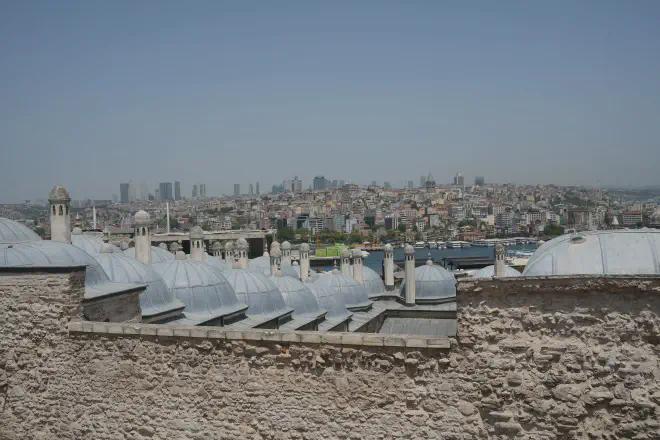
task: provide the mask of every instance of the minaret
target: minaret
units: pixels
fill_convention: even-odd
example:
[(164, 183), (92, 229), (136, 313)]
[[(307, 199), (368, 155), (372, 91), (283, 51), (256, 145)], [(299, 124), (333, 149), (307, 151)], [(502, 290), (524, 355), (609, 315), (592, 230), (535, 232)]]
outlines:
[(198, 226), (194, 226), (194, 227), (190, 229), (189, 235), (190, 243), (190, 257), (192, 260), (202, 262), (205, 255), (203, 241), (204, 236), (202, 228)]
[(307, 281), (309, 274), (310, 265), (309, 254), (309, 244), (303, 243), (300, 247), (300, 278), (303, 282)]
[(353, 278), (361, 284), (364, 284), (363, 269), (363, 259), (362, 250), (355, 248), (352, 253), (353, 255)]
[(406, 285), (405, 302), (408, 305), (414, 305), (416, 301), (415, 257), (415, 249), (409, 244), (404, 247), (405, 261), (405, 281)]
[(291, 264), (291, 246), (290, 242), (286, 241), (284, 241), (281, 246), (282, 256), (282, 263), (285, 264)]
[(394, 290), (393, 263), (393, 250), (391, 244), (386, 244), (384, 247), (384, 278), (386, 290), (390, 291)]
[(174, 243), (170, 244), (170, 252), (171, 252), (176, 255), (177, 253), (181, 248), (180, 244), (177, 242), (172, 242)]
[(108, 226), (106, 226), (103, 231), (103, 240), (105, 243), (109, 243), (110, 241), (110, 230)]
[(150, 216), (146, 211), (140, 210), (134, 216), (134, 223), (135, 229), (134, 238), (136, 259), (148, 265), (152, 264), (152, 254), (150, 232), (149, 228), (150, 222)]
[(501, 243), (497, 243), (494, 250), (495, 257), (494, 277), (504, 277), (505, 270), (504, 251), (504, 247)]
[(271, 242), (271, 246), (270, 250), (271, 254), (276, 249), (281, 249), (280, 244), (280, 243), (274, 240)]
[(239, 265), (241, 269), (248, 269), (248, 244), (245, 238), (239, 238), (237, 241), (237, 246), (236, 246), (238, 254), (238, 259)]
[(56, 184), (50, 192), (48, 197), (50, 208), (51, 240), (70, 243), (71, 239), (70, 197), (68, 192), (64, 186)]
[(274, 275), (278, 272), (281, 261), (281, 251), (279, 247), (274, 248), (274, 250), (271, 246), (270, 259), (270, 265), (271, 269), (270, 272), (271, 276), (276, 276)]
[(232, 267), (233, 263), (233, 252), (234, 246), (232, 241), (230, 240), (225, 243), (225, 261), (230, 268)]
[(341, 272), (342, 274), (347, 276), (351, 276), (350, 271), (350, 261), (351, 251), (347, 248), (343, 248), (340, 253), (341, 262), (340, 260), (341, 268)]
[(222, 259), (222, 254), (223, 248), (222, 244), (218, 241), (216, 241), (212, 246), (212, 250), (214, 258)]

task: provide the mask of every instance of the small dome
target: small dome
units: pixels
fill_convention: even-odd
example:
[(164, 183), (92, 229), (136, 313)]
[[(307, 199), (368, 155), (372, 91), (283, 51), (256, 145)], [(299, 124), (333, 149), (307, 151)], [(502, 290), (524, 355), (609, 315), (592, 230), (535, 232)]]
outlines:
[(154, 270), (161, 276), (166, 285), (172, 292), (177, 299), (185, 304), (185, 320), (197, 324), (202, 324), (219, 319), (224, 316), (231, 315), (243, 310), (246, 306), (238, 300), (231, 286), (225, 277), (217, 271), (200, 262), (188, 259), (179, 259), (177, 254), (177, 259), (163, 263), (158, 263), (153, 265)]
[(141, 226), (145, 225), (149, 225), (151, 220), (149, 214), (143, 210), (141, 210), (134, 214), (134, 221), (135, 225), (139, 225)]
[(368, 297), (368, 293), (365, 287), (354, 279), (341, 273), (334, 268), (331, 274), (319, 277), (315, 282), (333, 289), (335, 293), (342, 296), (346, 308), (350, 309), (367, 307), (372, 304)]
[(147, 289), (139, 297), (143, 318), (152, 319), (160, 315), (168, 315), (184, 309), (184, 304), (173, 296), (172, 292), (168, 289), (160, 275), (150, 266), (120, 253), (115, 253), (111, 250), (107, 252), (105, 246), (112, 246), (105, 243), (97, 259), (97, 260), (112, 281), (127, 284), (147, 285)]
[[(117, 248), (113, 245), (108, 243), (103, 243), (100, 249), (99, 250), (99, 254), (104, 253), (115, 253), (114, 249)], [(122, 255), (124, 254), (120, 252), (118, 255), (120, 254)], [(131, 257), (126, 257), (129, 258)]]
[(103, 242), (101, 238), (91, 235), (83, 234), (79, 228), (74, 228), (71, 238), (71, 244), (81, 249), (90, 255), (94, 257), (98, 256), (102, 247), (106, 244), (112, 248), (114, 253), (122, 253), (121, 249), (111, 244)]
[(170, 244), (170, 251), (174, 253), (175, 253), (181, 249), (181, 245), (177, 242), (174, 242)]
[(225, 261), (212, 256), (207, 256), (204, 258), (203, 263), (208, 266), (223, 273), (231, 269), (231, 268)]
[(258, 272), (246, 269), (237, 269), (229, 271), (226, 275), (227, 279), (237, 296), (238, 300), (248, 305), (247, 316), (280, 316), (292, 311), (286, 305), (281, 293), (275, 285), (264, 275)]
[(216, 252), (221, 252), (224, 248), (222, 244), (218, 241), (216, 241), (212, 246), (212, 250)]
[(225, 244), (225, 251), (232, 251), (234, 247), (233, 242), (231, 241), (227, 241)]
[[(416, 298), (419, 300), (437, 300), (449, 298), (456, 296), (456, 281), (453, 274), (440, 266), (432, 264), (430, 265), (426, 264), (415, 269), (416, 291)], [(406, 281), (404, 280), (401, 287), (400, 297), (405, 298), (406, 286)]]
[(177, 251), (175, 255), (175, 260), (179, 261), (180, 260), (184, 260), (188, 258), (188, 256), (182, 251)]
[(300, 252), (308, 252), (310, 251), (310, 247), (308, 243), (302, 243), (300, 247)]
[(343, 258), (350, 258), (351, 256), (351, 250), (347, 248), (342, 248), (340, 252), (340, 257)]
[(543, 240), (538, 240), (536, 244), (537, 249), (544, 245), (545, 243), (545, 241)]
[(370, 295), (372, 294), (381, 293), (385, 291), (385, 286), (383, 281), (376, 271), (364, 265), (363, 270), (363, 277), (364, 285), (367, 291)]
[(79, 227), (74, 227), (72, 231), (72, 235), (82, 235), (83, 233), (82, 229)]
[[(494, 272), (495, 266), (491, 265), (483, 268), (477, 271), (472, 274), (471, 278), (475, 279), (479, 279), (490, 278), (494, 277)], [(505, 265), (504, 277), (519, 277), (523, 275), (520, 272), (513, 268)]]
[(279, 274), (268, 278), (280, 291), (286, 305), (294, 309), (294, 313), (298, 315), (310, 315), (317, 317), (324, 314), (326, 311), (321, 309), (316, 298), (306, 285), (297, 279)]
[(286, 241), (284, 241), (281, 246), (281, 249), (284, 250), (289, 250), (291, 249), (291, 245), (290, 242)]
[(292, 264), (281, 264), (280, 267), (280, 271), (282, 272), (283, 276), (291, 277), (297, 279), (301, 278), (300, 277), (300, 267)]
[(404, 248), (404, 254), (407, 255), (415, 255), (415, 250), (413, 246), (409, 244), (406, 244)]
[(248, 261), (248, 268), (251, 270), (258, 271), (262, 273), (267, 276), (270, 276), (271, 267), (270, 264), (270, 256), (261, 256), (256, 258), (255, 258)]
[(15, 243), (25, 241), (42, 241), (41, 237), (25, 225), (10, 219), (0, 217), (0, 243)]
[(71, 201), (68, 190), (62, 185), (55, 185), (52, 189), (49, 194), (48, 199), (50, 203), (67, 203)]
[(246, 239), (244, 238), (239, 238), (236, 243), (236, 248), (240, 250), (245, 250), (248, 248), (248, 244)]
[(189, 233), (190, 239), (203, 239), (204, 235), (202, 228), (198, 226), (195, 226), (191, 228)]
[(271, 244), (271, 254), (275, 248), (279, 249), (281, 248), (280, 243), (274, 240)]
[(391, 252), (393, 249), (391, 245), (391, 243), (390, 245), (389, 243), (384, 246), (384, 251), (389, 252)]
[(359, 249), (358, 248), (354, 248), (352, 251), (352, 256), (354, 259), (357, 258), (363, 258), (362, 251)]
[(349, 318), (352, 314), (346, 307), (345, 303), (341, 295), (337, 295), (333, 288), (315, 282), (305, 284), (316, 298), (320, 308), (327, 311), (326, 318), (334, 318), (345, 319)]
[(606, 230), (582, 232), (578, 234), (568, 234), (557, 237), (547, 242), (537, 249), (526, 265), (523, 276), (580, 275), (655, 275), (660, 274), (660, 230)]
[(161, 243), (157, 246), (162, 249), (167, 250), (167, 244), (165, 243)]
[[(174, 260), (175, 259), (174, 254), (158, 247), (153, 246), (151, 247), (152, 253), (152, 264), (157, 263), (161, 263)], [(132, 258), (136, 258), (136, 253), (134, 247), (127, 249), (123, 251), (124, 255), (128, 256)]]

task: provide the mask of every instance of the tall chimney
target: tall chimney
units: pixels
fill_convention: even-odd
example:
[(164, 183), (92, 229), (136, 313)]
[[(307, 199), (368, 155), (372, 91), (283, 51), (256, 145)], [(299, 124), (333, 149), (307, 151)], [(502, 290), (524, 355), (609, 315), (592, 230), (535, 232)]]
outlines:
[(351, 251), (347, 248), (343, 248), (340, 253), (341, 262), (340, 260), (341, 268), (341, 272), (342, 274), (347, 276), (351, 276), (350, 267), (350, 261)]
[(275, 276), (279, 269), (279, 268), (281, 261), (281, 251), (279, 247), (274, 247), (276, 248), (271, 248), (270, 257), (270, 274), (271, 276)]
[(301, 281), (305, 282), (308, 278), (310, 268), (309, 251), (309, 244), (303, 243), (300, 247), (300, 277)]
[(501, 243), (496, 244), (494, 251), (495, 253), (495, 258), (494, 277), (504, 277), (505, 270), (504, 251), (504, 247)]
[(228, 267), (231, 268), (233, 264), (233, 252), (234, 246), (232, 241), (230, 240), (225, 243), (225, 261)]
[(239, 238), (237, 241), (237, 246), (236, 246), (238, 254), (238, 261), (241, 269), (248, 269), (248, 244), (245, 238)]
[(416, 290), (415, 267), (415, 248), (409, 244), (404, 247), (405, 261), (405, 299), (406, 305), (414, 305), (416, 301)]
[(55, 185), (50, 192), (48, 197), (50, 208), (51, 240), (56, 241), (71, 243), (71, 234), (70, 199), (69, 193), (65, 187), (61, 185)]
[(204, 234), (202, 228), (198, 226), (194, 226), (194, 227), (190, 229), (189, 235), (190, 245), (190, 255), (192, 260), (196, 261), (203, 262), (205, 256), (204, 245)]
[(146, 211), (140, 210), (134, 216), (134, 222), (135, 228), (134, 235), (135, 251), (136, 259), (148, 265), (152, 264), (152, 254), (150, 232), (150, 216)]
[(394, 290), (393, 263), (393, 250), (391, 244), (386, 244), (384, 247), (384, 278), (386, 290), (390, 291)]
[(363, 271), (363, 261), (362, 250), (355, 248), (352, 253), (353, 255), (353, 278), (361, 284), (364, 284)]

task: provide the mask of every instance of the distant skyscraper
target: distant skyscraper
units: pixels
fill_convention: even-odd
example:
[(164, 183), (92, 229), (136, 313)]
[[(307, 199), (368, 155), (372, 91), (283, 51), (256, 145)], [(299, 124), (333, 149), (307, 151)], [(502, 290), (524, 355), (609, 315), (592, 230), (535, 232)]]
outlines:
[(260, 195), (260, 189), (259, 182), (256, 182), (256, 195)]
[(372, 182), (372, 186), (377, 186), (377, 181), (373, 180)]
[(129, 203), (129, 183), (120, 183), (120, 203)]
[(240, 184), (236, 184), (238, 183), (234, 184), (234, 196), (240, 196)]
[(337, 188), (338, 186), (338, 182), (336, 179), (332, 181), (332, 188)]
[(313, 189), (316, 190), (320, 190), (325, 189), (325, 187), (326, 179), (322, 176), (316, 176), (313, 181)]
[(254, 193), (253, 185), (250, 182), (248, 189), (249, 187), (248, 193), (249, 195), (253, 195)]
[(181, 200), (181, 194), (180, 181), (175, 181), (174, 186), (174, 199), (177, 200)]
[(145, 181), (142, 181), (141, 183), (140, 198), (142, 200), (148, 200), (148, 189), (147, 185)]
[(155, 200), (161, 200), (160, 195), (160, 191), (157, 187), (157, 189), (155, 189)]
[(119, 200), (117, 194), (113, 194), (112, 197), (113, 203), (118, 203)]
[(338, 186), (341, 187), (343, 187), (345, 185), (345, 181), (343, 180), (339, 180), (338, 182)]
[(426, 176), (421, 176), (420, 179), (420, 186), (421, 188), (425, 188), (426, 186)]
[(463, 187), (464, 185), (464, 178), (462, 174), (463, 173), (457, 173), (455, 177), (454, 178), (454, 185)]
[(137, 188), (135, 184), (129, 183), (129, 194), (128, 199), (129, 197), (129, 202), (133, 202), (136, 200), (137, 200), (136, 194), (137, 192)]
[(485, 180), (483, 176), (476, 176), (475, 179), (475, 185), (483, 185), (485, 184)]
[(414, 181), (412, 180), (410, 180), (406, 183), (408, 183), (408, 189), (412, 189), (414, 186)]
[(202, 197), (206, 197), (206, 188), (205, 184), (199, 184), (199, 195)]
[(164, 182), (159, 184), (160, 200), (166, 201), (173, 200), (172, 187), (172, 183), (170, 182)]
[(192, 198), (194, 198), (198, 197), (198, 185), (196, 184), (193, 185), (192, 194)]

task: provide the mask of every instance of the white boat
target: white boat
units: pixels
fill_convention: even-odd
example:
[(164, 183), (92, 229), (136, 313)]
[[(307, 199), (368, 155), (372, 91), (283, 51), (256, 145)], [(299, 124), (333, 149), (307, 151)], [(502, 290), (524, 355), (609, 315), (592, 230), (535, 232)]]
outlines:
[(432, 241), (428, 243), (428, 247), (431, 249), (435, 249), (438, 248), (438, 244), (436, 242)]
[(466, 248), (471, 246), (471, 243), (469, 242), (463, 242), (461, 243), (463, 248)]
[(414, 248), (424, 248), (426, 247), (425, 242), (419, 241), (421, 242), (417, 242), (414, 244)]
[(450, 248), (461, 248), (462, 246), (462, 242), (458, 241), (448, 241), (447, 243), (447, 247)]
[(442, 241), (438, 241), (436, 244), (438, 249), (443, 249), (447, 248), (447, 244), (446, 243)]

